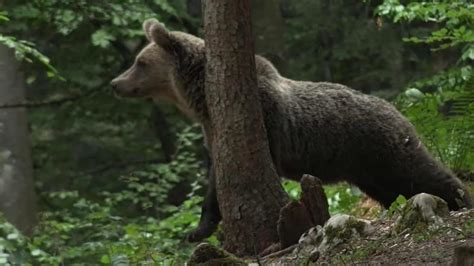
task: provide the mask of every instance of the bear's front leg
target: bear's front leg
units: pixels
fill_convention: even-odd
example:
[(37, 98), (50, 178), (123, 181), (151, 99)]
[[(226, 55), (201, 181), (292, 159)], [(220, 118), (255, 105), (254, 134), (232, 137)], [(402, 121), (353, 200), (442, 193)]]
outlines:
[(221, 215), (218, 204), (216, 190), (216, 186), (215, 177), (213, 173), (211, 160), (208, 160), (208, 175), (209, 183), (207, 193), (204, 200), (202, 208), (200, 221), (198, 227), (194, 230), (188, 234), (187, 239), (190, 242), (197, 242), (202, 240), (212, 235), (215, 231), (221, 219)]

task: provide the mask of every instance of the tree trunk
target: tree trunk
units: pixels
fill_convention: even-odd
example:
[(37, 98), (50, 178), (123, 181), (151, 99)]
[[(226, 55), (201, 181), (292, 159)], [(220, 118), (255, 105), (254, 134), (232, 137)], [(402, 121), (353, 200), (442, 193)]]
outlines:
[[(0, 210), (5, 216), (7, 220), (19, 229), (26, 234), (30, 234), (36, 222), (36, 202), (32, 172), (32, 168), (26, 112), (25, 108), (16, 108), (12, 109), (0, 109)], [(24, 89), (23, 78), (19, 70), (19, 64), (15, 58), (12, 50), (0, 44), (0, 104), (24, 102)]]
[(253, 255), (263, 250), (272, 243), (278, 242), (277, 223), (280, 209), (288, 202), (288, 198), (282, 187), (271, 160), (257, 87), (250, 7), (250, 0), (209, 0), (204, 2), (204, 24), (206, 47), (206, 99), (212, 123), (212, 133), (211, 146), (217, 189), (217, 196), (223, 219), (225, 240), (224, 248), (238, 255)]

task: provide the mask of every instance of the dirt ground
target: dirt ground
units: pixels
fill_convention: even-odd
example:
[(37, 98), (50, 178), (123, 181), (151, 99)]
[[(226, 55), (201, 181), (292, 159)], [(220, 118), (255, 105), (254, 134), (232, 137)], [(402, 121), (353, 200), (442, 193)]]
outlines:
[[(231, 256), (206, 251), (206, 248), (202, 249), (203, 261), (210, 262), (207, 258), (210, 253), (215, 260), (208, 265), (221, 265), (224, 261), (231, 264), (262, 265), (452, 265), (456, 248), (462, 246), (470, 248), (464, 249), (472, 263), (456, 265), (474, 265), (474, 209), (469, 210), (453, 211), (434, 223), (413, 229), (399, 229), (404, 231), (396, 233), (394, 227), (398, 218), (396, 214), (389, 217), (386, 211), (382, 213), (379, 205), (370, 199), (361, 201), (353, 215), (369, 220), (371, 230), (363, 236), (358, 234), (347, 237), (336, 245), (329, 248), (323, 249), (315, 242), (307, 241), (303, 238), (298, 244), (263, 257), (255, 258), (249, 258), (243, 261)], [(207, 248), (212, 250), (218, 249), (208, 244)], [(320, 232), (320, 228), (316, 233), (316, 240)], [(199, 260), (201, 255), (194, 256)]]
[(450, 265), (453, 259), (454, 250), (457, 246), (466, 245), (474, 246), (474, 210), (460, 212), (451, 212), (449, 217), (444, 218), (445, 224), (437, 228), (423, 232), (411, 233), (406, 232), (396, 235), (392, 233), (391, 228), (394, 223), (394, 219), (382, 219), (376, 220), (372, 223), (375, 228), (374, 234), (364, 238), (352, 239), (349, 242), (341, 244), (314, 262), (320, 264), (334, 264), (367, 265), (367, 264), (378, 265), (382, 264), (387, 265), (405, 264), (427, 265)]
[[(449, 216), (443, 217), (443, 222), (421, 231), (411, 231), (407, 229), (397, 234), (393, 229), (397, 219), (397, 214), (390, 218), (386, 215), (380, 215), (380, 206), (370, 199), (361, 202), (357, 208), (358, 212), (352, 214), (370, 220), (373, 227), (372, 234), (360, 237), (352, 237), (321, 254), (317, 250), (316, 246), (298, 244), (295, 248), (278, 256), (263, 258), (261, 265), (306, 265), (394, 265), (452, 265), (455, 247), (467, 245), (474, 248), (474, 210), (466, 210), (449, 213)], [(297, 251), (303, 249), (314, 250), (310, 255)]]

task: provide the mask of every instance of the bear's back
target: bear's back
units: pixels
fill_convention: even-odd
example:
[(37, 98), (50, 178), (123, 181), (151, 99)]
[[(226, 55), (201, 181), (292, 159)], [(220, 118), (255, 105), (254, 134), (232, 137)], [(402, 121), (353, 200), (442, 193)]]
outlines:
[[(367, 154), (380, 152), (377, 147), (385, 147), (381, 149), (381, 153), (387, 152), (387, 147), (403, 146), (403, 140), (408, 137), (416, 139), (414, 131), (409, 122), (389, 103), (376, 97), (367, 95), (339, 84), (324, 82), (311, 82), (290, 80), (285, 78), (273, 79), (259, 77), (259, 88), (263, 111), (272, 155), (277, 162), (281, 175), (298, 178), (303, 174), (311, 172), (327, 181), (336, 181), (365, 158), (352, 159), (357, 156), (368, 158)], [(351, 158), (345, 158), (345, 154), (351, 154)], [(387, 154), (379, 154), (382, 159)]]

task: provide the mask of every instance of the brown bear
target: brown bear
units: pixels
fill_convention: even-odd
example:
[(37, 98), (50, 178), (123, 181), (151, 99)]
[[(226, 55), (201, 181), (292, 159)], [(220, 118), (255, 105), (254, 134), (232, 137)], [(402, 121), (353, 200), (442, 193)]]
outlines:
[[(323, 182), (330, 183), (344, 180), (357, 186), (368, 195), (387, 207), (401, 194), (408, 198), (418, 193), (425, 192), (442, 197), (453, 210), (472, 206), (471, 197), (459, 179), (431, 156), (416, 134), (414, 127), (390, 103), (370, 95), (366, 95), (342, 85), (324, 82), (295, 81), (282, 77), (269, 61), (256, 55), (258, 87), (273, 162), (280, 176), (298, 181), (303, 174), (310, 174), (319, 177)], [(139, 53), (132, 67), (112, 81), (111, 85), (118, 94), (131, 97), (148, 97), (157, 100), (167, 100), (173, 102), (184, 114), (202, 123), (205, 139), (209, 137), (208, 130), (210, 122), (206, 105), (204, 85), (206, 59), (203, 39), (181, 32), (170, 32), (158, 21), (152, 19), (144, 22), (144, 31), (150, 43)], [(193, 241), (198, 241), (212, 234), (221, 218), (216, 198), (214, 178), (210, 172), (210, 183), (203, 207), (200, 225), (188, 238)]]

